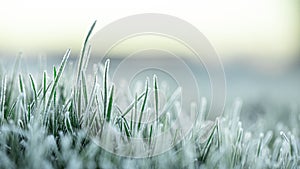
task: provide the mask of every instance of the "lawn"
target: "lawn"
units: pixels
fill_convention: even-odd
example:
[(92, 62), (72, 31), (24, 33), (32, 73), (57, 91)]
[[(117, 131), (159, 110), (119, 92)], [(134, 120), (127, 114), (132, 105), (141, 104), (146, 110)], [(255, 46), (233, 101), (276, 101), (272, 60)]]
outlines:
[[(144, 81), (144, 85), (141, 93), (136, 93), (132, 98), (127, 95), (126, 90), (116, 87), (109, 77), (109, 59), (103, 64), (96, 64), (96, 70), (91, 74), (87, 72), (89, 59), (87, 42), (93, 29), (93, 25), (85, 39), (76, 70), (69, 61), (71, 50), (67, 50), (59, 66), (53, 66), (52, 72), (42, 71), (33, 75), (20, 72), (22, 58), (17, 58), (14, 65), (13, 71), (1, 71), (0, 104), (0, 168), (28, 168), (32, 169), (49, 168), (168, 168), (299, 168), (299, 125), (300, 119), (297, 111), (289, 113), (290, 118), (289, 126), (279, 122), (271, 130), (258, 125), (250, 130), (244, 128), (240, 118), (240, 113), (243, 108), (242, 100), (238, 99), (230, 105), (227, 105), (222, 115), (214, 120), (207, 120), (208, 102), (204, 97), (197, 103), (191, 103), (191, 111), (195, 114), (193, 128), (186, 133), (181, 130), (180, 126), (173, 125), (178, 117), (177, 99), (180, 89), (169, 95), (163, 106), (158, 92), (160, 88), (158, 84), (161, 79), (155, 75)], [(277, 118), (277, 116), (266, 116), (260, 117), (262, 122), (268, 123), (269, 118)], [(119, 105), (121, 99), (127, 108), (122, 109)], [(150, 123), (144, 123), (144, 120), (150, 118), (155, 119)], [(171, 132), (164, 138), (160, 135), (167, 131)], [(170, 147), (165, 151), (159, 151), (164, 149)]]

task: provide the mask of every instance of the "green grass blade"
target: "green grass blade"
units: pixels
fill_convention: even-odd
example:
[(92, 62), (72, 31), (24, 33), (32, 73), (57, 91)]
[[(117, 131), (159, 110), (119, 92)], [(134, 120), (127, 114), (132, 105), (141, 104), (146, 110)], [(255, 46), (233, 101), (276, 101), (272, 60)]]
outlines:
[(108, 104), (107, 111), (106, 122), (110, 122), (111, 118), (112, 109), (113, 105), (113, 96), (114, 90), (114, 86), (113, 84), (110, 91), (110, 95)]
[(138, 108), (138, 103), (137, 94), (135, 94), (134, 105), (134, 110), (133, 108), (134, 112), (134, 120), (135, 121), (131, 120), (132, 124), (133, 122), (132, 129), (135, 133), (137, 131), (137, 127), (136, 125), (138, 114), (137, 116)]
[[(131, 136), (131, 132), (130, 131), (132, 127), (132, 118), (131, 116), (131, 121), (130, 126), (129, 126), (127, 121), (125, 117), (120, 116), (120, 118), (115, 122), (118, 123), (121, 121), (119, 120), (123, 120), (124, 121), (123, 125), (124, 124), (125, 133), (127, 137), (130, 137)], [(118, 111), (120, 115), (123, 114), (120, 108), (116, 105), (115, 106), (115, 107)]]
[[(131, 111), (130, 122), (130, 130), (133, 131), (133, 117), (134, 119), (133, 115), (134, 117), (133, 111)], [(136, 101), (136, 97), (137, 97), (135, 93), (135, 99), (133, 103), (134, 103), (135, 106)], [(124, 117), (124, 116), (123, 115), (123, 117)]]
[(152, 137), (153, 129), (153, 125), (150, 126), (149, 139), (148, 137), (149, 141), (150, 142), (148, 142), (150, 146), (151, 144)]
[(213, 137), (215, 132), (216, 126), (214, 126), (214, 128), (212, 130), (211, 134), (209, 136), (207, 141), (206, 142), (202, 152), (202, 161), (205, 161), (207, 157), (211, 146), (213, 141)]
[[(57, 76), (57, 71), (55, 66), (53, 66), (53, 78), (54, 82)], [(54, 107), (56, 107), (56, 90), (54, 90), (53, 103)]]
[(69, 115), (69, 113), (68, 111), (65, 115), (64, 120), (65, 128), (66, 128), (68, 132), (73, 133), (74, 132), (71, 122)]
[(139, 97), (136, 97), (138, 98), (134, 100), (126, 109), (122, 115), (122, 117), (125, 117), (132, 109), (133, 107), (134, 109), (135, 102), (136, 100), (139, 101), (144, 97), (145, 93), (144, 91)]
[(22, 75), (20, 74), (19, 74), (19, 87), (20, 93), (22, 93), (23, 95), (24, 91), (24, 84), (22, 79)]
[(153, 76), (154, 88), (154, 97), (155, 107), (155, 111), (156, 119), (158, 120), (159, 119), (158, 114), (158, 105), (159, 107), (158, 103), (159, 105), (158, 94), (158, 89), (157, 80), (157, 76), (155, 75)]
[(103, 109), (104, 117), (106, 117), (107, 106), (108, 90), (107, 88), (108, 84), (108, 76), (109, 66), (110, 60), (107, 60), (105, 63), (104, 73), (103, 78)]
[[(82, 122), (82, 117), (81, 119), (82, 115), (82, 91), (81, 89), (82, 83), (81, 79), (79, 82), (79, 89), (75, 92), (77, 92), (78, 99), (77, 97), (77, 108), (76, 113), (77, 111), (76, 116), (77, 119), (78, 117), (79, 123), (80, 125)], [(74, 102), (76, 99), (75, 97)]]
[(46, 108), (46, 101), (47, 87), (47, 75), (46, 71), (44, 71), (43, 76), (43, 105), (44, 111)]
[(80, 78), (81, 73), (84, 60), (85, 53), (88, 41), (93, 30), (96, 24), (96, 21), (94, 21), (94, 22), (89, 30), (89, 31), (86, 37), (82, 48), (81, 53), (78, 64), (77, 77), (77, 85), (78, 85)]
[(82, 76), (82, 82), (83, 96), (85, 104), (87, 105), (88, 101), (87, 87), (85, 74), (83, 71), (81, 72), (82, 74), (81, 78)]
[(91, 49), (91, 45), (89, 45), (86, 56), (87, 57), (84, 64), (83, 69), (84, 73), (87, 69), (87, 68), (90, 58)]
[[(95, 76), (93, 84), (93, 87), (88, 101), (87, 104), (85, 111), (85, 114), (89, 114), (88, 113), (91, 107), (93, 102), (94, 102), (96, 92), (96, 88), (97, 80), (96, 76)], [(92, 117), (91, 122), (87, 125), (91, 126), (94, 121), (96, 115), (96, 111), (95, 111)]]
[(138, 132), (140, 130), (141, 124), (142, 119), (144, 111), (146, 107), (147, 100), (148, 94), (148, 88), (149, 90), (148, 84), (148, 80), (146, 80), (145, 90), (145, 94), (143, 102), (140, 113), (138, 125)]
[(10, 107), (8, 112), (7, 110), (7, 114), (5, 111), (4, 118), (7, 119), (10, 117), (12, 119), (14, 119), (14, 115), (16, 114), (13, 114), (13, 110), (15, 109), (17, 102), (16, 100), (14, 103), (13, 101), (13, 103)]
[(29, 78), (30, 78), (31, 85), (33, 92), (35, 104), (36, 106), (38, 102), (38, 97), (36, 89), (36, 86), (33, 78), (31, 74), (29, 74)]
[(126, 121), (125, 123), (124, 121), (123, 126), (124, 124), (125, 133), (128, 138), (132, 137), (131, 136), (129, 129), (129, 127)]
[(43, 118), (47, 118), (47, 114), (50, 108), (51, 102), (52, 99), (60, 78), (63, 72), (68, 59), (70, 55), (71, 50), (69, 49), (68, 49), (65, 54), (62, 61), (60, 66), (59, 69), (59, 70), (53, 84), (48, 100), (46, 107), (45, 113), (46, 113), (45, 117)]

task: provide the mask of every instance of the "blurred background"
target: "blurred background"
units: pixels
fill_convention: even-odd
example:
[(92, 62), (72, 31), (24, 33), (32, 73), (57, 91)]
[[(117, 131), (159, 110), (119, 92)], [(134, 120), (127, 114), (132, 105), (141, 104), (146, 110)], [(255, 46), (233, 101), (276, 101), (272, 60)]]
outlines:
[[(71, 48), (73, 58), (77, 57), (84, 38), (92, 22), (98, 20), (96, 31), (116, 20), (126, 16), (142, 13), (161, 13), (176, 16), (196, 26), (209, 40), (219, 55), (224, 65), (227, 83), (227, 102), (231, 103), (237, 97), (244, 99), (244, 111), (254, 111), (263, 114), (268, 104), (280, 107), (287, 111), (290, 104), (299, 104), (300, 88), (300, 0), (285, 1), (281, 0), (261, 0), (241, 1), (237, 0), (219, 1), (205, 1), (201, 2), (185, 1), (180, 3), (175, 1), (169, 2), (161, 2), (157, 0), (145, 2), (137, 1), (113, 1), (99, 2), (87, 0), (83, 2), (71, 1), (43, 1), (33, 0), (21, 1), (13, 0), (11, 1), (2, 1), (0, 8), (0, 57), (2, 62), (7, 62), (16, 56), (19, 52), (23, 52), (23, 56), (29, 63), (37, 57), (44, 57), (56, 64), (58, 63), (67, 48)], [(118, 52), (122, 56), (122, 49)], [(276, 112), (282, 111), (275, 108)]]

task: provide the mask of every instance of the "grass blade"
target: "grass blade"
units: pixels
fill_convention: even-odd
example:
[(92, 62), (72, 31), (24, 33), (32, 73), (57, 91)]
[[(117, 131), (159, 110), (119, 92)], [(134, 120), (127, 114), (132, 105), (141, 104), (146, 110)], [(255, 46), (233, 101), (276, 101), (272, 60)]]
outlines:
[(87, 57), (84, 64), (83, 69), (84, 73), (87, 69), (87, 67), (89, 62), (91, 50), (91, 45), (89, 45), (86, 56)]
[(144, 97), (145, 93), (144, 91), (139, 97), (136, 97), (138, 98), (134, 100), (126, 109), (122, 115), (122, 117), (125, 117), (130, 111), (130, 109), (131, 111), (133, 107), (134, 109), (135, 102), (136, 100), (139, 101)]
[[(57, 73), (55, 65), (53, 68), (53, 76), (54, 82), (57, 76)], [(56, 105), (56, 90), (54, 90), (53, 102), (54, 106), (55, 107), (56, 107), (55, 103)]]
[(104, 117), (106, 117), (107, 105), (107, 100), (108, 90), (107, 88), (108, 82), (107, 78), (108, 80), (108, 73), (110, 60), (108, 60), (105, 62), (105, 66), (103, 80), (103, 106), (104, 104), (103, 109)]
[(148, 142), (150, 147), (152, 138), (153, 129), (153, 125), (150, 126), (149, 139), (148, 137), (149, 141), (150, 142)]
[(62, 61), (60, 66), (59, 69), (59, 70), (53, 84), (48, 101), (46, 106), (45, 113), (46, 114), (44, 118), (47, 118), (47, 114), (50, 108), (52, 98), (53, 98), (55, 90), (58, 84), (60, 78), (63, 72), (68, 59), (70, 55), (70, 51), (72, 50), (68, 49), (65, 54)]
[(130, 125), (132, 126), (132, 129), (135, 133), (137, 130), (137, 125), (136, 127), (137, 117), (138, 115), (137, 114), (138, 110), (137, 112), (138, 108), (138, 105), (137, 94), (135, 94), (134, 107), (133, 111), (134, 109), (134, 121), (132, 120), (130, 121), (134, 124)]
[[(89, 101), (88, 99), (87, 105), (85, 110), (85, 114), (88, 114), (89, 109), (91, 108), (92, 104), (94, 101), (96, 92), (96, 88), (97, 80), (96, 76), (95, 76), (92, 90), (90, 96)], [(93, 122), (96, 115), (96, 111), (95, 111), (92, 117), (90, 124), (87, 125), (91, 126)]]
[(70, 132), (73, 133), (74, 132), (72, 126), (71, 121), (69, 116), (69, 112), (68, 111), (65, 115), (64, 121), (65, 127), (69, 133)]
[(138, 125), (138, 132), (140, 130), (142, 118), (146, 105), (147, 101), (148, 91), (148, 80), (146, 80), (145, 90), (145, 94), (143, 102), (141, 109), (140, 114)]
[(76, 99), (77, 99), (77, 105), (76, 114), (76, 118), (79, 118), (75, 121), (79, 120), (79, 124), (83, 123), (82, 122), (82, 117), (81, 119), (82, 115), (82, 91), (81, 89), (82, 83), (81, 79), (79, 82), (79, 90), (75, 90), (77, 93), (78, 98), (76, 98), (74, 98), (74, 101), (76, 101)]
[(19, 89), (21, 94), (25, 93), (24, 92), (24, 86), (22, 78), (22, 76), (23, 75), (19, 74)]
[(45, 71), (43, 74), (43, 102), (44, 106), (43, 107), (45, 111), (46, 108), (46, 101), (47, 87), (47, 74)]
[(158, 105), (159, 107), (158, 103), (159, 105), (158, 94), (158, 89), (157, 80), (157, 76), (155, 75), (153, 76), (154, 86), (154, 94), (155, 98), (154, 96), (155, 107), (155, 111), (156, 119), (158, 120), (159, 119), (158, 114)]
[(33, 78), (31, 74), (29, 74), (29, 77), (31, 82), (31, 86), (33, 91), (35, 103), (36, 106), (38, 102), (38, 100), (37, 93), (35, 83)]
[(85, 53), (87, 45), (87, 43), (94, 28), (96, 24), (96, 22), (95, 20), (91, 27), (86, 37), (82, 48), (81, 53), (79, 60), (77, 74), (77, 85), (78, 85), (80, 78), (81, 73), (84, 60)]
[[(123, 120), (124, 121), (123, 125), (124, 123), (125, 133), (127, 137), (130, 137), (131, 135), (130, 131), (132, 127), (132, 118), (131, 116), (130, 126), (129, 126), (127, 121), (126, 118), (125, 118), (121, 116), (120, 117), (116, 122), (117, 123), (119, 123), (120, 120)], [(123, 114), (120, 108), (116, 105), (115, 106), (116, 108), (120, 114)]]
[(112, 110), (113, 104), (113, 97), (114, 89), (114, 85), (112, 85), (110, 92), (109, 102), (108, 103), (107, 112), (106, 121), (109, 122), (110, 122)]
[(124, 127), (126, 136), (129, 138), (131, 137), (131, 134), (130, 133), (128, 124), (125, 122), (123, 123)]
[(86, 106), (88, 102), (87, 91), (87, 87), (85, 75), (83, 71), (81, 72), (82, 74), (81, 78), (82, 76), (82, 82), (83, 96)]
[(5, 99), (6, 89), (6, 76), (4, 76), (4, 78), (2, 80), (2, 89), (1, 87), (2, 91), (1, 89), (0, 104), (1, 105), (0, 112), (0, 124), (2, 124), (4, 120), (4, 115), (5, 111), (4, 113), (5, 105), (5, 101), (6, 97)]

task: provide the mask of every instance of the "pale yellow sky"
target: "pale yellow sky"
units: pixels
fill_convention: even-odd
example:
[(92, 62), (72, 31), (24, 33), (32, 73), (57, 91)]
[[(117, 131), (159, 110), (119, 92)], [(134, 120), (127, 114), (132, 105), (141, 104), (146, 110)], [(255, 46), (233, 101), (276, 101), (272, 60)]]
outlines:
[(47, 2), (35, 0), (19, 1), (14, 0), (1, 2), (0, 11), (0, 53), (16, 53), (22, 51), (31, 55), (37, 55), (43, 53), (49, 53), (53, 51), (62, 51), (68, 48), (72, 48), (73, 52), (79, 52), (80, 47), (89, 27), (94, 20), (98, 20), (96, 30), (120, 18), (134, 14), (152, 12), (173, 15), (185, 20), (194, 25), (206, 36), (216, 49), (220, 56), (225, 59), (229, 58), (233, 56), (242, 55), (276, 59), (285, 59), (299, 54), (300, 42), (300, 26), (299, 3), (295, 0), (286, 1), (280, 0), (256, 0), (242, 1), (238, 0), (220, 1), (185, 1), (180, 3), (175, 1), (165, 2), (161, 2), (157, 0), (145, 3), (137, 0), (131, 1), (105, 1), (101, 2), (91, 1), (78, 2), (72, 1), (62, 1), (56, 0)]

